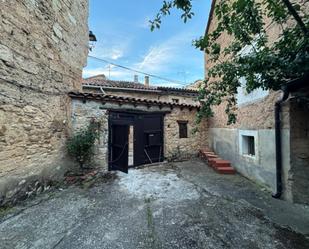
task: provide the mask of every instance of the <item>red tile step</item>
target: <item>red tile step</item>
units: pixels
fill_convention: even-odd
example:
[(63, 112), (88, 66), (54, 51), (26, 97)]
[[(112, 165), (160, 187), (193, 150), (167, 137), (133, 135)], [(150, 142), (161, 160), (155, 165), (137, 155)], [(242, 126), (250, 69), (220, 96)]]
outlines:
[(231, 165), (230, 161), (224, 160), (220, 158), (212, 151), (208, 148), (204, 148), (204, 149), (199, 150), (199, 155), (203, 160), (207, 161), (209, 166), (213, 168), (214, 168), (214, 170), (221, 174), (234, 174), (236, 173), (235, 169), (231, 167)]
[(220, 160), (216, 160), (213, 162), (213, 166), (216, 168), (223, 167), (231, 167), (231, 165), (230, 161), (219, 159)]
[(214, 152), (201, 150), (199, 152), (199, 157), (200, 157), (207, 160), (208, 156), (211, 155), (215, 155)]
[(201, 149), (200, 148), (199, 153), (204, 153), (202, 154), (209, 153), (215, 153), (213, 151), (207, 148), (205, 149)]
[(214, 167), (215, 166), (215, 162), (218, 160), (223, 160), (221, 158), (217, 157), (216, 158), (212, 158), (208, 159), (208, 163), (210, 167)]
[(214, 159), (218, 158), (218, 156), (214, 154), (207, 154), (205, 155), (207, 159), (207, 160)]
[(235, 169), (234, 169), (231, 167), (219, 167), (215, 169), (218, 173), (223, 174), (234, 174), (236, 173)]

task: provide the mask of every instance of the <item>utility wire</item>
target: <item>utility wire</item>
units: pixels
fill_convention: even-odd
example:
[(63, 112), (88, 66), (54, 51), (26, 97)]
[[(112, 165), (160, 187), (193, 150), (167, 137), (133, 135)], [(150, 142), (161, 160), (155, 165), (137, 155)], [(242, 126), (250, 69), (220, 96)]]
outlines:
[(145, 72), (139, 70), (124, 66), (114, 63), (105, 59), (99, 58), (94, 56), (88, 55), (88, 57), (105, 63), (121, 68), (127, 70), (137, 73), (145, 75), (150, 77), (159, 79), (173, 83), (174, 83), (181, 85), (186, 86), (189, 85), (183, 82), (171, 79), (156, 75)]

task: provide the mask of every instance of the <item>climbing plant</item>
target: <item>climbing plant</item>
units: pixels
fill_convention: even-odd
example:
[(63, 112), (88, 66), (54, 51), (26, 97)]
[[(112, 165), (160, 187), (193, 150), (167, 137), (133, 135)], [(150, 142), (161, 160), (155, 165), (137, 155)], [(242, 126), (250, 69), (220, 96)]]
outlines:
[[(277, 90), (289, 81), (303, 76), (309, 72), (309, 18), (308, 11), (309, 5), (304, 1), (296, 1), (292, 3), (288, 0), (263, 0), (259, 1), (253, 0), (217, 0), (214, 9), (214, 17), (216, 21), (216, 27), (203, 36), (193, 42), (195, 47), (206, 52), (210, 66), (199, 96), (202, 106), (198, 116), (198, 120), (204, 117), (213, 116), (213, 106), (225, 104), (225, 111), (228, 117), (228, 124), (236, 123), (236, 95), (239, 87), (244, 87), (248, 93), (260, 88), (266, 90)], [(162, 7), (154, 19), (150, 22), (152, 30), (159, 28), (163, 17), (170, 14), (172, 8), (180, 9), (182, 13), (181, 17), (184, 22), (193, 17), (192, 0), (175, 0), (171, 1), (164, 1)], [(272, 25), (278, 25), (280, 32), (276, 40), (269, 39), (268, 31)], [(233, 37), (228, 45), (223, 47), (219, 39), (223, 34)], [(246, 83), (241, 86), (241, 81)]]
[(86, 128), (82, 128), (70, 137), (67, 142), (67, 148), (69, 155), (73, 157), (78, 163), (81, 169), (83, 169), (86, 162), (89, 162), (92, 157), (94, 153), (94, 150), (93, 152), (95, 142), (98, 137), (98, 125), (96, 122), (92, 121), (91, 122)]

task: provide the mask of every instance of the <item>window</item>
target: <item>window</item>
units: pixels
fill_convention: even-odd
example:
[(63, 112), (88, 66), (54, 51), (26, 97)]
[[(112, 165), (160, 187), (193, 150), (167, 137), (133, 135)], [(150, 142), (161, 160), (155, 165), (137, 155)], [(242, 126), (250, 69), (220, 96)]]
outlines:
[(255, 156), (255, 141), (254, 136), (242, 136), (242, 140), (243, 140), (242, 144), (243, 148), (243, 154), (253, 156)]
[[(260, 88), (255, 90), (250, 93), (247, 92), (246, 87), (246, 80), (243, 76), (239, 79), (240, 85), (237, 89), (237, 105), (239, 106), (243, 106), (259, 101), (267, 96), (268, 96), (269, 92), (268, 90), (264, 90)], [(258, 41), (253, 41), (253, 45), (247, 45), (237, 54), (240, 56), (248, 56), (254, 52), (254, 47), (253, 47), (256, 43)], [(259, 78), (258, 74), (256, 78)]]
[(177, 121), (179, 126), (179, 138), (187, 138), (188, 136), (188, 131), (187, 127), (188, 121)]
[(248, 157), (254, 160), (259, 160), (258, 155), (259, 154), (258, 151), (259, 148), (258, 143), (258, 131), (256, 130), (239, 130), (239, 154), (243, 156)]

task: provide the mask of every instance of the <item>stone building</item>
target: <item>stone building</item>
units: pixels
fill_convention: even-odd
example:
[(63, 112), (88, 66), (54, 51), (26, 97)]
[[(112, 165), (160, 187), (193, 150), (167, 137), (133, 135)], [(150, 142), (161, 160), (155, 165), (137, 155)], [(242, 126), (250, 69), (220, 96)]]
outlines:
[[(237, 122), (233, 125), (227, 125), (227, 118), (224, 104), (214, 108), (215, 116), (209, 120), (209, 146), (213, 149), (223, 158), (231, 161), (238, 172), (275, 192), (277, 191), (278, 183), (276, 177), (277, 169), (276, 171), (276, 140), (275, 117), (274, 115), (276, 102), (282, 98), (282, 91), (275, 92), (271, 91), (257, 90), (249, 94), (246, 93), (245, 88), (240, 87), (238, 90), (237, 101)], [(292, 87), (290, 93), (289, 98), (280, 105), (282, 109), (280, 113), (281, 125), (280, 131), (281, 137), (281, 145), (277, 145), (282, 150), (282, 175), (279, 171), (283, 184), (283, 195), (285, 199), (292, 200), (296, 202), (309, 203), (309, 135), (308, 131), (309, 127), (308, 102), (302, 102), (301, 99), (307, 98), (308, 90), (304, 89), (299, 90)], [(267, 30), (270, 41), (275, 41), (282, 30), (269, 20), (266, 20)], [(213, 0), (212, 6), (207, 26), (206, 33), (211, 32), (216, 28), (216, 17), (214, 13), (214, 8), (218, 1)], [(226, 34), (222, 34), (218, 40), (222, 48), (228, 45), (232, 38)], [(213, 66), (213, 62), (208, 61), (208, 57), (205, 53), (205, 73)], [(308, 84), (308, 77), (292, 84), (304, 85)], [(306, 1), (299, 1), (303, 8)]]
[(30, 193), (42, 183), (62, 176), (69, 164), (66, 158), (66, 152), (64, 146), (69, 129), (70, 119), (70, 99), (67, 94), (71, 91), (81, 89), (82, 70), (86, 62), (88, 51), (88, 0), (55, 0), (51, 1), (33, 0), (2, 0), (0, 4), (0, 138), (0, 205), (6, 199), (13, 199)]
[(95, 164), (106, 169), (118, 169), (126, 172), (129, 166), (135, 166), (168, 160), (174, 160), (187, 159), (197, 155), (198, 150), (207, 144), (207, 129), (206, 122), (196, 125), (195, 120), (199, 104), (196, 98), (198, 93), (194, 90), (163, 87), (155, 87), (149, 85), (149, 78), (145, 76), (145, 83), (117, 81), (107, 80), (104, 76), (100, 75), (83, 80), (83, 92), (72, 92), (69, 94), (72, 99), (72, 121), (73, 129), (77, 129), (84, 126), (88, 125), (91, 120), (95, 119), (99, 123), (100, 131), (100, 138), (95, 149)]

